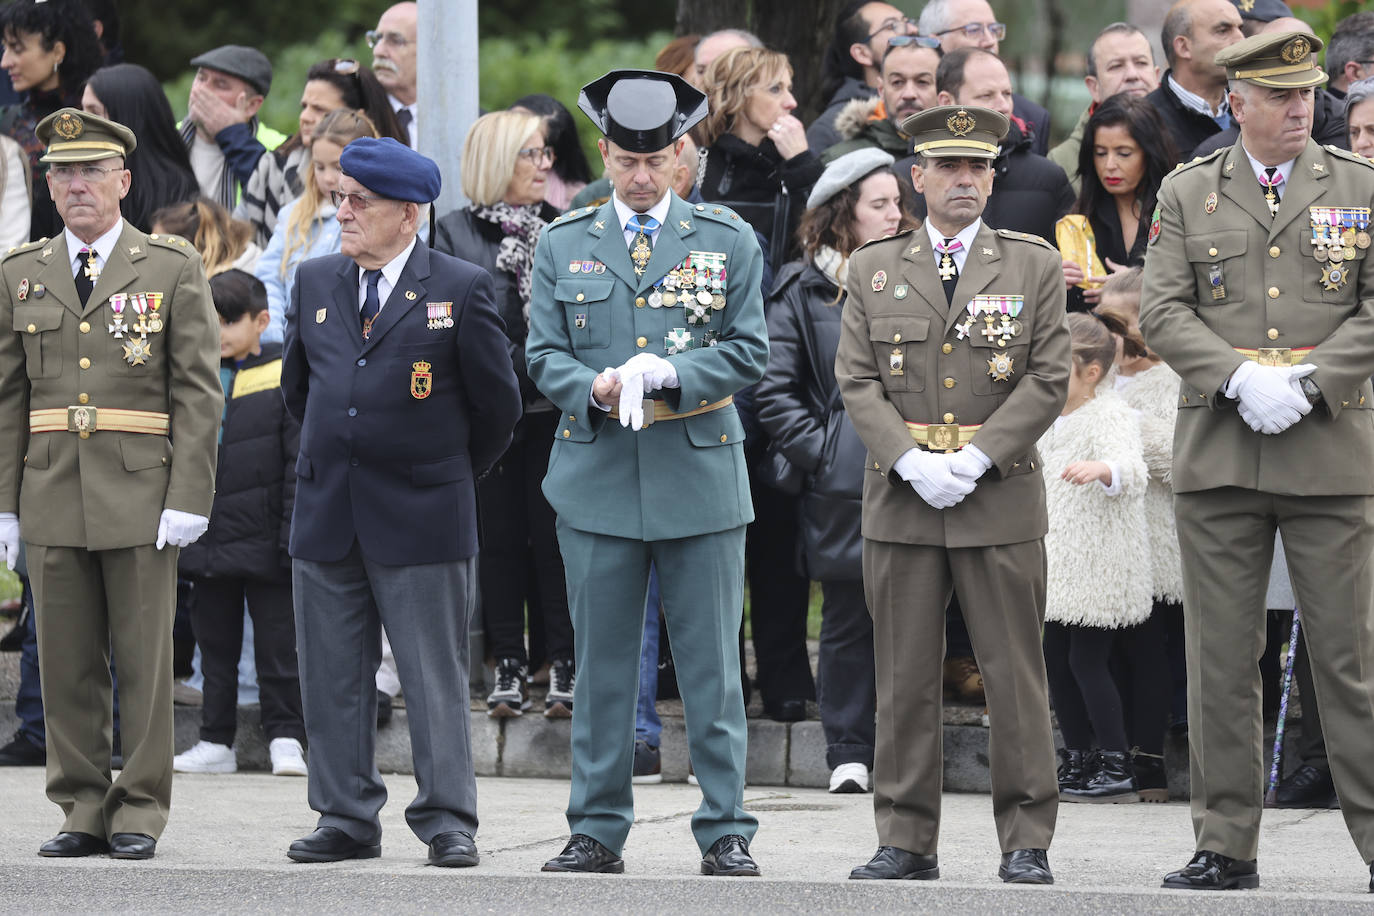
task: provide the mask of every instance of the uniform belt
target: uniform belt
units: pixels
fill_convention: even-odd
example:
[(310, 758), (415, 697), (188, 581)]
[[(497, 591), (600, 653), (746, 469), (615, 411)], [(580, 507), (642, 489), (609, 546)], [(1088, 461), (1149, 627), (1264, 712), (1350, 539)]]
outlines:
[[(644, 399), (643, 403), (644, 411), (644, 427), (658, 421), (681, 419), (711, 412), (733, 404), (733, 396), (728, 396), (720, 400), (683, 412), (675, 412), (664, 402), (660, 400)], [(612, 407), (609, 414), (612, 419), (619, 419), (620, 415), (617, 407)]]
[(169, 431), (169, 415), (164, 412), (111, 408), (80, 405), (63, 408), (36, 409), (30, 411), (30, 433), (67, 431), (79, 433), (84, 439), (93, 431), (113, 431), (167, 435)]
[(971, 425), (945, 424), (926, 424), (904, 421), (908, 431), (915, 442), (931, 451), (954, 452), (969, 444), (982, 424)]
[(1305, 347), (1301, 348), (1260, 348), (1256, 349), (1242, 348), (1234, 348), (1236, 352), (1261, 365), (1268, 366), (1290, 366), (1299, 364), (1305, 360), (1314, 347)]

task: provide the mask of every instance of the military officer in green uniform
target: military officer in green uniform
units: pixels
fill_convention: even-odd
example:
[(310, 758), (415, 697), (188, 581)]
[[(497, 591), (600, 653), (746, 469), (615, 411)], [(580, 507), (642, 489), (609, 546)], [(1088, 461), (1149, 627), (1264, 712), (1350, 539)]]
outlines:
[(758, 875), (749, 847), (757, 820), (742, 808), (747, 736), (737, 650), (742, 601), (745, 527), (753, 518), (743, 450), (744, 431), (731, 398), (762, 376), (768, 352), (761, 296), (761, 253), (752, 228), (726, 207), (687, 204), (670, 190), (670, 182), (685, 133), (706, 114), (706, 98), (675, 75), (622, 69), (584, 86), (578, 105), (606, 136), (598, 142), (615, 195), (600, 207), (570, 211), (550, 224), (536, 249), (528, 351), (529, 376), (563, 413), (543, 488), (558, 516), (558, 535), (566, 568), (578, 674), (572, 728), (572, 785), (567, 814), (572, 836), (564, 852), (544, 866), (548, 871), (623, 871), (621, 852), (633, 819), (631, 781), (640, 646), (650, 562), (656, 565), (683, 696), (690, 754), (704, 797), (691, 823), (706, 874)]
[(1047, 530), (1045, 489), (1034, 444), (1063, 408), (1071, 365), (1060, 257), (1039, 237), (987, 227), (980, 218), (993, 182), (992, 163), (1009, 124), (1007, 116), (984, 108), (949, 106), (923, 110), (902, 123), (918, 157), (911, 179), (927, 203), (928, 219), (911, 231), (865, 245), (852, 254), (835, 372), (848, 415), (868, 449), (862, 520), (864, 585), (874, 623), (877, 717), (873, 800), (880, 847), (870, 862), (850, 872), (858, 879), (936, 879), (942, 768), (942, 679), (944, 611), (953, 588), (960, 598), (987, 692), (994, 815), (1002, 854), (998, 875), (1010, 883), (1053, 883), (1047, 853), (1056, 822), (1058, 795), (1046, 676), (1040, 638), (1047, 589), (1043, 537)]
[[(48, 752), (47, 794), (66, 815), (59, 835), (39, 848), (44, 856), (82, 856), (107, 851), (117, 858), (149, 859), (168, 816), (172, 779), (172, 629), (177, 551), (205, 531), (212, 502), (216, 445), (223, 395), (218, 378), (219, 328), (200, 258), (185, 240), (142, 233), (122, 220), (119, 205), (131, 185), (125, 160), (137, 141), (125, 126), (68, 107), (40, 121), (36, 135), (46, 145), (47, 181), (65, 228), (62, 235), (13, 249), (0, 263), (0, 494), (0, 543), (11, 558), (22, 535), (34, 594)], [(110, 653), (117, 659), (124, 768), (112, 781)]]
[(1330, 764), (1344, 817), (1363, 861), (1374, 860), (1374, 482), (1374, 260), (1369, 254), (1374, 165), (1334, 147), (1320, 147), (1310, 139), (1314, 88), (1327, 80), (1312, 58), (1323, 42), (1309, 34), (1286, 32), (1250, 37), (1216, 54), (1230, 80), (1229, 107), (1240, 128), (1239, 143), (1176, 169), (1163, 183), (1149, 233), (1141, 321), (1147, 341), (1182, 377), (1172, 479), (1183, 565), (1195, 858), (1165, 878), (1165, 887), (1216, 889), (1258, 886), (1257, 845), (1266, 773), (1257, 660), (1265, 647), (1264, 603), (1275, 529), (1281, 530), (1327, 735)]

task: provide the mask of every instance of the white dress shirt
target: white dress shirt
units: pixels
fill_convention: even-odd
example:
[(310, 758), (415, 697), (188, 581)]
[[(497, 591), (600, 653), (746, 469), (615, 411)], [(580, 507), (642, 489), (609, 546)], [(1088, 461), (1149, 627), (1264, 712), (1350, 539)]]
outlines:
[[(400, 274), (417, 242), (417, 238), (412, 238), (411, 242), (402, 252), (381, 268), (381, 277), (378, 284), (379, 314), (397, 284)], [(365, 300), (367, 284), (366, 270), (359, 265), (358, 282), (359, 286), (358, 301), (358, 307), (360, 313)]]
[[(961, 247), (950, 254), (961, 275), (974, 238), (981, 227), (981, 217), (959, 232), (954, 238), (961, 242)], [(934, 246), (944, 243), (945, 238), (927, 217), (924, 224), (930, 240), (935, 263), (938, 267), (944, 255)]]
[(124, 220), (120, 218), (113, 227), (89, 245), (79, 239), (69, 229), (63, 228), (71, 261), (73, 277), (86, 265), (88, 259), (80, 255), (81, 248), (90, 248), (96, 252), (96, 263), (101, 271), (105, 267), (124, 229)]
[[(627, 247), (631, 244), (637, 233), (635, 229), (628, 227), (629, 222), (637, 213), (621, 200), (618, 195), (612, 194), (612, 200), (615, 211), (623, 231)], [(657, 219), (660, 228), (649, 234), (651, 244), (656, 243), (657, 236), (666, 220), (671, 200), (671, 192), (665, 192), (661, 199), (643, 215)]]

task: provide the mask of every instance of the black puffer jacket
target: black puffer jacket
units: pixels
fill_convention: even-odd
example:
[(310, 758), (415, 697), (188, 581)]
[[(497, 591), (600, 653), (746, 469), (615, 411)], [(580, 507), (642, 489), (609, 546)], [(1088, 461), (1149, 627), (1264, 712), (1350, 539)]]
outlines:
[(1163, 120), (1173, 142), (1179, 163), (1191, 161), (1193, 150), (1222, 129), (1213, 118), (1185, 106), (1169, 86), (1168, 81), (1171, 71), (1166, 72), (1158, 87), (1146, 96), (1146, 100), (1154, 105)]
[[(994, 164), (994, 179), (982, 219), (991, 228), (1031, 233), (1053, 243), (1055, 223), (1073, 208), (1075, 196), (1064, 170), (1052, 161), (1032, 151), (1030, 141), (1013, 121)], [(897, 162), (892, 169), (899, 175), (909, 175), (917, 157), (913, 155)], [(922, 195), (914, 195), (913, 213), (923, 220), (927, 214)]]
[(179, 569), (183, 575), (243, 578), (284, 583), (290, 579), (290, 562), (287, 550), (296, 483), (295, 469), (301, 427), (285, 408), (280, 385), (282, 344), (262, 344), (262, 354), (248, 357), (236, 370), (228, 360), (221, 367), (235, 372), (226, 397), (219, 449), (214, 500), (207, 532), (180, 552)]
[[(515, 276), (497, 267), (496, 262), (503, 233), (499, 226), (487, 220), (477, 218), (469, 206), (450, 213), (439, 219), (432, 237), (434, 249), (471, 262), (486, 270), (493, 277), (497, 307), (504, 323), (525, 408), (529, 409), (541, 400), (542, 396), (529, 379), (524, 351), (528, 328)], [(560, 210), (543, 203), (539, 216), (547, 223), (559, 215)]]
[(770, 351), (768, 371), (755, 388), (757, 418), (788, 460), (806, 474), (801, 497), (800, 544), (806, 574), (819, 581), (862, 579), (861, 501), (866, 449), (844, 410), (834, 375), (834, 362), (840, 336), (843, 297), (836, 303), (838, 288), (808, 259), (789, 263), (783, 268), (767, 308)]
[(705, 171), (697, 187), (704, 202), (720, 202), (735, 211), (768, 241), (763, 253), (774, 271), (796, 255), (795, 234), (811, 190), (824, 169), (818, 154), (809, 150), (783, 162), (772, 140), (766, 139), (756, 147), (727, 132), (707, 149)]

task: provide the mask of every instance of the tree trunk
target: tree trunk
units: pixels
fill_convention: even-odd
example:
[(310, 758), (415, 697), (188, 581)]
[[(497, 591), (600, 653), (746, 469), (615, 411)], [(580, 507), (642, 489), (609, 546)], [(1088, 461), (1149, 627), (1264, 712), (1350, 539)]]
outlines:
[(798, 102), (797, 117), (807, 124), (818, 115), (828, 100), (821, 95), (821, 69), (826, 49), (834, 33), (835, 19), (845, 0), (678, 0), (676, 25), (678, 34), (704, 34), (726, 28), (744, 28), (754, 32), (769, 47), (787, 55), (793, 68), (793, 92)]

